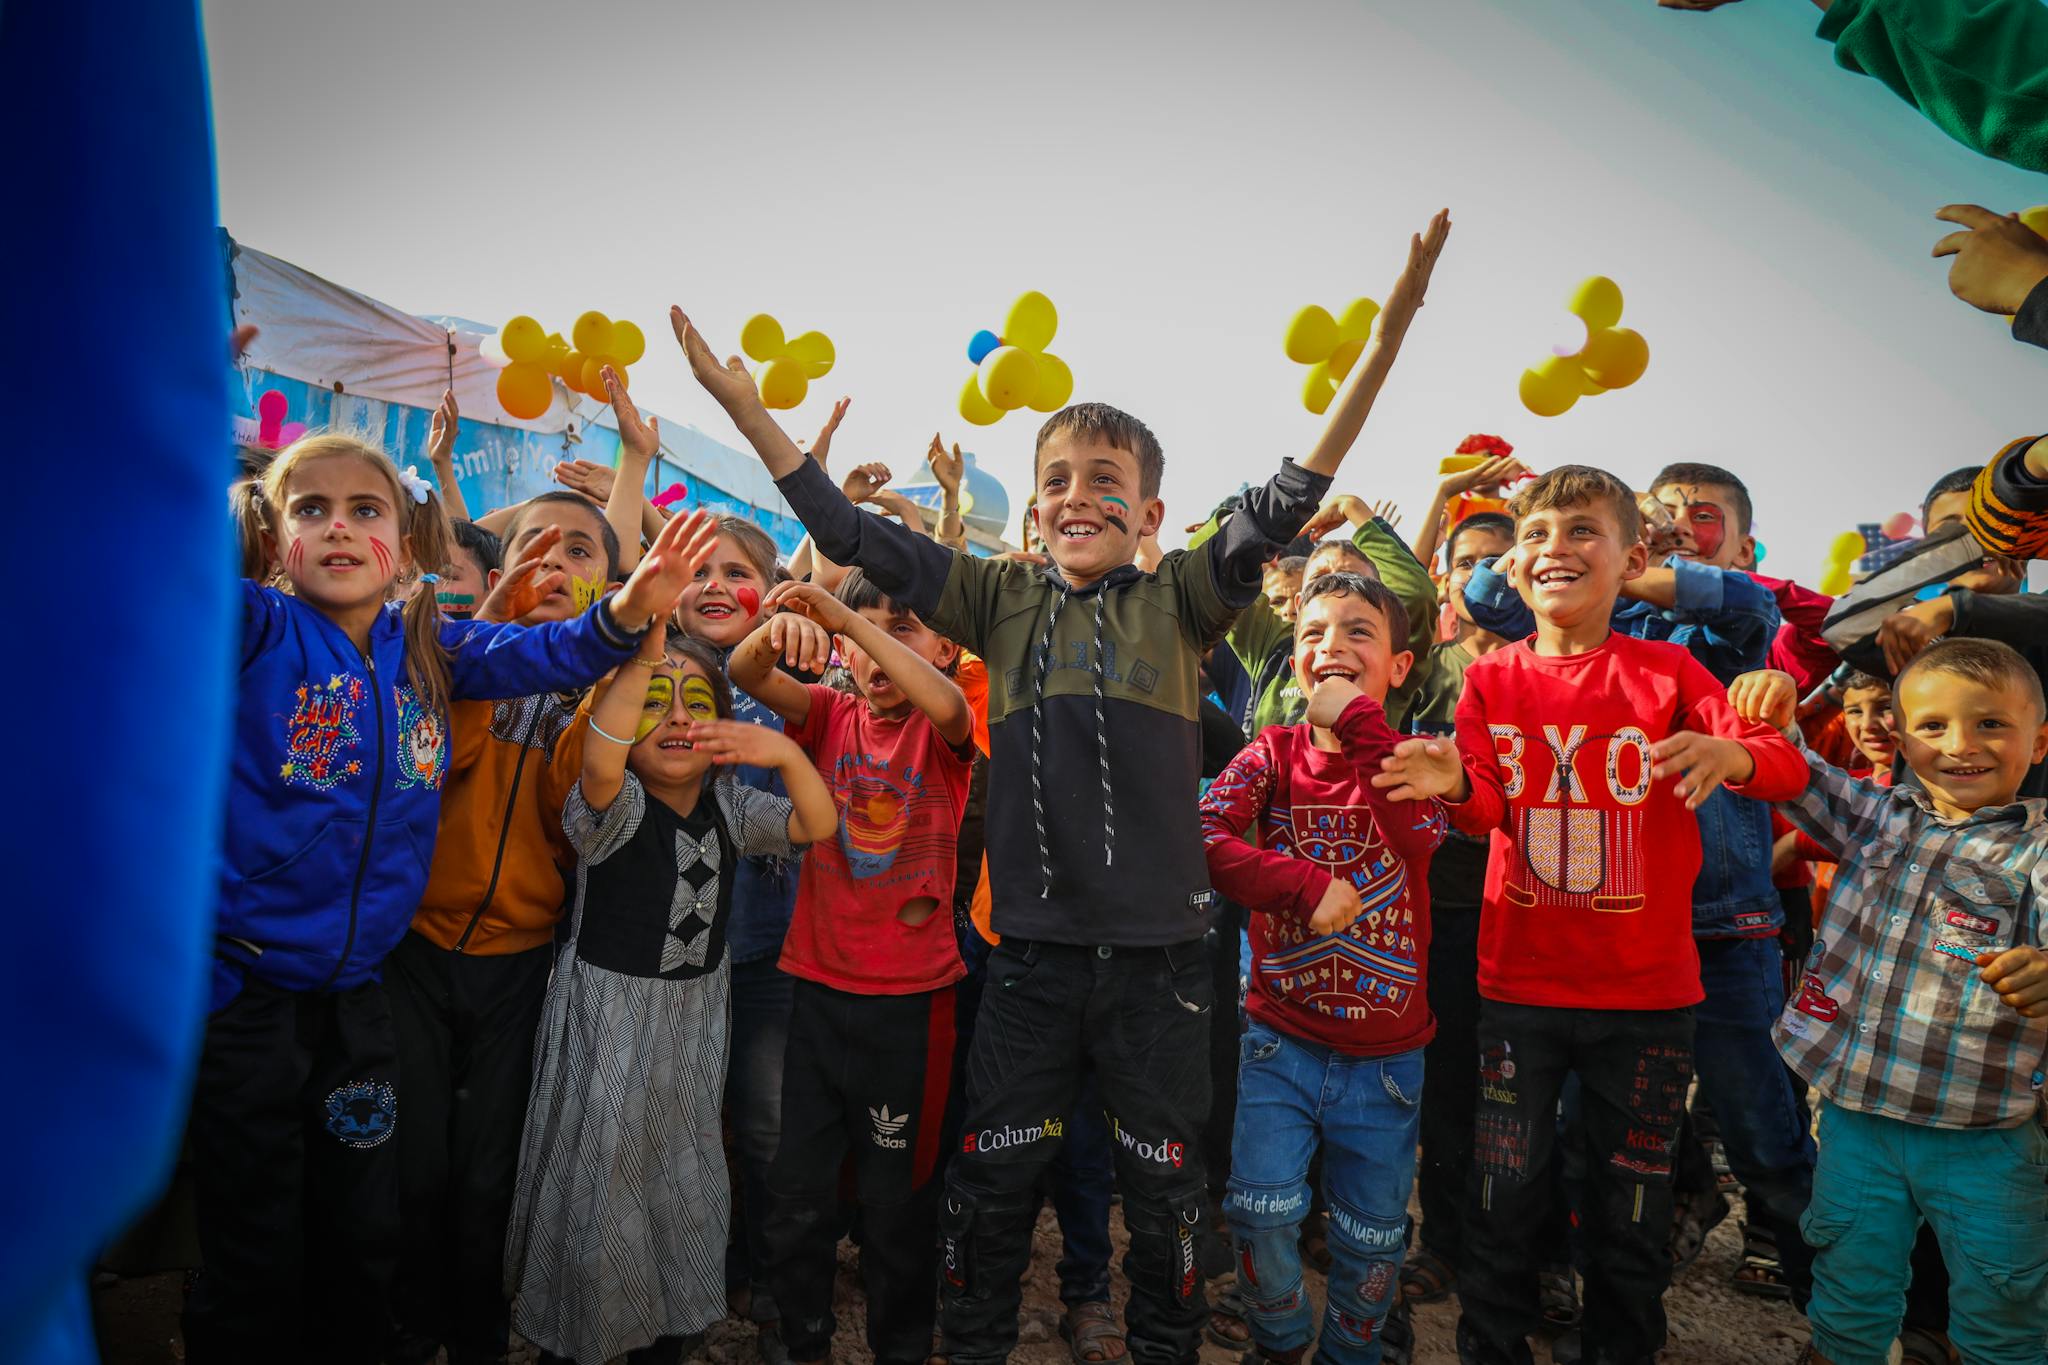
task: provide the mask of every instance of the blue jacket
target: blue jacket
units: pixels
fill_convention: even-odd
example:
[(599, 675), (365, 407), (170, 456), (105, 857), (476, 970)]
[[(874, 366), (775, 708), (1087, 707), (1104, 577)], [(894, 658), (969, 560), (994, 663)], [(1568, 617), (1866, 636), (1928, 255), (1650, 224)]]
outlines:
[[(1610, 622), (1616, 632), (1644, 639), (1668, 641), (1683, 646), (1724, 684), (1742, 673), (1764, 667), (1781, 618), (1773, 593), (1741, 571), (1719, 569), (1674, 557), (1666, 562), (1675, 572), (1675, 606), (1668, 610), (1634, 599), (1618, 601)], [(1709, 938), (1761, 935), (1782, 926), (1783, 909), (1769, 872), (1772, 836), (1769, 805), (1718, 790), (1698, 810), (1703, 859), (1693, 895), (1694, 935)], [(1474, 568), (1465, 593), (1474, 624), (1510, 639), (1521, 639), (1534, 632), (1534, 614), (1490, 563)]]
[[(373, 624), (367, 659), (332, 621), (292, 596), (244, 582), (239, 697), (221, 868), (212, 1008), (218, 1010), (238, 994), (245, 974), (289, 990), (348, 989), (377, 978), (381, 963), (405, 934), (426, 886), (448, 753), (445, 715), (429, 711), (406, 679), (403, 618), (394, 604)], [(637, 643), (617, 626), (605, 601), (574, 620), (534, 628), (450, 621), (441, 636), (451, 653), (452, 695), (457, 698), (517, 698), (590, 684), (628, 656)]]

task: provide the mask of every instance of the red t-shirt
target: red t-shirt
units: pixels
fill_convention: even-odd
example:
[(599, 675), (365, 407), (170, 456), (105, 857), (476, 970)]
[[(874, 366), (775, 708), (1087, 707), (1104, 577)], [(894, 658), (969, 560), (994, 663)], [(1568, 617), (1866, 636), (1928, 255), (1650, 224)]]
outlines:
[(1765, 725), (1746, 725), (1735, 716), (1721, 684), (1681, 646), (1614, 634), (1599, 648), (1574, 656), (1542, 656), (1529, 640), (1493, 651), (1469, 666), (1457, 714), (1458, 741), (1473, 791), (1470, 800), (1450, 808), (1451, 821), (1467, 833), (1493, 832), (1479, 943), (1479, 988), (1485, 998), (1533, 1006), (1649, 1010), (1690, 1006), (1703, 998), (1692, 932), (1691, 893), (1702, 859), (1697, 819), (1674, 794), (1675, 778), (1652, 782), (1649, 746), (1686, 729), (1741, 741), (1756, 763), (1752, 781), (1730, 790), (1765, 802), (1792, 799), (1807, 785), (1805, 762), (1793, 746)]
[[(808, 754), (833, 793), (839, 816), (837, 838), (813, 845), (803, 861), (794, 911), (779, 964), (782, 970), (851, 993), (877, 995), (911, 994), (944, 987), (964, 976), (951, 919), (956, 842), (968, 794), (971, 750), (954, 751), (920, 710), (895, 720), (877, 717), (862, 697), (811, 684), (809, 715), (786, 733)], [(897, 915), (906, 903), (922, 897), (934, 898), (936, 908), (920, 924), (906, 924)]]
[[(1398, 740), (1378, 703), (1361, 696), (1345, 708), (1334, 730), (1343, 752), (1316, 749), (1308, 725), (1269, 727), (1240, 752), (1211, 786), (1202, 803), (1205, 849), (1212, 882), (1221, 893), (1251, 911), (1249, 1013), (1271, 1028), (1351, 1055), (1382, 1056), (1422, 1047), (1435, 1032), (1425, 983), (1429, 941), (1428, 864), (1447, 827), (1439, 802), (1391, 802), (1368, 781)], [(1317, 936), (1307, 924), (1326, 888), (1340, 875), (1355, 885), (1366, 912), (1343, 933)], [(1258, 847), (1243, 841), (1247, 830), (1255, 831)]]

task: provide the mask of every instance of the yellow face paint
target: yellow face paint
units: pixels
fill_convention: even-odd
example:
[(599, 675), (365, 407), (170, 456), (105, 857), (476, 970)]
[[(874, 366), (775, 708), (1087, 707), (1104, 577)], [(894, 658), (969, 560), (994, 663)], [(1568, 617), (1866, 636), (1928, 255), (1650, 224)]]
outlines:
[(707, 679), (697, 675), (683, 677), (681, 686), (684, 706), (690, 720), (707, 722), (717, 720), (718, 714), (714, 689)]
[(635, 742), (644, 739), (660, 726), (673, 706), (676, 685), (672, 677), (660, 673), (650, 678), (646, 696), (635, 731)]
[(585, 612), (602, 597), (608, 585), (601, 577), (588, 580), (571, 578), (569, 584), (575, 609), (579, 615)]

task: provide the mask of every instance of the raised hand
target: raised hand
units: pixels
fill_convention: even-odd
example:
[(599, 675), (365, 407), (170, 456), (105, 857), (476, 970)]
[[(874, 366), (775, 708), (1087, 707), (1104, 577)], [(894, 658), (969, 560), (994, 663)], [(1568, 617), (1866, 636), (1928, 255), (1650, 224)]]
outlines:
[(1305, 717), (1310, 725), (1322, 729), (1332, 729), (1350, 703), (1364, 694), (1353, 682), (1340, 676), (1332, 676), (1318, 683), (1310, 698)]
[(1371, 778), (1372, 785), (1387, 792), (1388, 799), (1396, 801), (1416, 801), (1434, 798), (1461, 799), (1469, 787), (1456, 745), (1449, 740), (1414, 738), (1398, 743), (1390, 755), (1382, 759), (1380, 772)]
[(833, 645), (830, 633), (817, 622), (792, 612), (782, 612), (770, 617), (763, 627), (769, 646), (779, 653), (785, 665), (793, 669), (814, 675), (823, 673), (832, 660)]
[(790, 581), (777, 585), (762, 603), (763, 612), (778, 612), (813, 622), (828, 632), (845, 633), (852, 611), (832, 593), (813, 583)]
[(459, 409), (454, 392), (451, 388), (445, 391), (431, 418), (428, 451), (430, 461), (438, 472), (452, 467), (452, 456), (459, 426)]
[(673, 611), (698, 570), (714, 554), (719, 538), (719, 525), (712, 513), (699, 509), (666, 522), (641, 561), (612, 602), (613, 617), (629, 630), (639, 628), (641, 623), (664, 617)]
[(1446, 208), (1438, 212), (1431, 220), (1424, 232), (1413, 236), (1407, 261), (1401, 274), (1386, 300), (1378, 319), (1378, 334), (1390, 340), (1398, 340), (1422, 305), (1433, 270), (1447, 239), (1451, 224)]
[(827, 459), (832, 440), (850, 405), (850, 397), (843, 397), (836, 401), (829, 416), (811, 445), (808, 453), (819, 465), (821, 469), (828, 469)]
[(1343, 932), (1363, 914), (1363, 904), (1357, 889), (1346, 876), (1340, 874), (1331, 879), (1309, 921), (1310, 930), (1319, 936)]
[(1687, 810), (1697, 810), (1715, 790), (1728, 783), (1746, 782), (1754, 773), (1754, 761), (1745, 747), (1735, 741), (1688, 731), (1679, 731), (1651, 746), (1653, 781), (1676, 775), (1678, 779), (1673, 793), (1683, 799)]
[[(1349, 507), (1359, 501), (1351, 494), (1339, 494), (1328, 499), (1301, 529), (1297, 535), (1315, 540), (1320, 539), (1349, 520)], [(1200, 527), (1190, 528), (1190, 533)]]
[(519, 621), (552, 593), (566, 585), (568, 576), (560, 570), (541, 572), (543, 558), (563, 539), (560, 526), (552, 525), (527, 542), (476, 610), (476, 618), (483, 621), (505, 623)]
[(601, 505), (608, 501), (615, 479), (615, 472), (611, 467), (580, 459), (559, 462), (550, 471), (550, 476), (565, 487)]
[(855, 467), (842, 482), (842, 491), (849, 501), (857, 504), (871, 500), (885, 486), (891, 481), (892, 475), (887, 465), (879, 462), (870, 462)]
[(602, 366), (600, 374), (608, 395), (622, 443), (632, 454), (644, 460), (650, 459), (658, 452), (660, 445), (658, 418), (643, 419), (619, 375), (612, 366)]
[(1652, 495), (1645, 493), (1635, 495), (1642, 524), (1642, 537), (1653, 564), (1673, 552), (1679, 544), (1679, 530), (1668, 508)]
[(1525, 476), (1529, 471), (1522, 461), (1512, 456), (1493, 456), (1470, 468), (1447, 475), (1441, 480), (1440, 487), (1447, 496), (1483, 490), (1498, 491), (1507, 484)]
[(1765, 669), (1748, 672), (1738, 676), (1729, 686), (1729, 700), (1738, 717), (1749, 723), (1763, 723), (1782, 731), (1794, 724), (1799, 698), (1796, 680), (1789, 674), (1778, 670)]
[(694, 747), (708, 754), (714, 764), (721, 766), (781, 767), (793, 753), (801, 757), (801, 750), (778, 729), (741, 721), (719, 720), (695, 722), (687, 728), (686, 737)]
[(737, 423), (743, 417), (765, 412), (753, 379), (741, 358), (735, 355), (721, 364), (680, 307), (671, 306), (670, 317), (673, 331), (684, 352), (692, 373), (699, 383)]
[(897, 516), (911, 529), (922, 534), (930, 534), (924, 515), (924, 509), (905, 495), (894, 490), (884, 489), (873, 496), (872, 500), (890, 514)]
[(1953, 599), (1945, 595), (1923, 602), (1917, 602), (1887, 617), (1880, 625), (1876, 637), (1887, 666), (1896, 676), (1921, 652), (1953, 628), (1955, 608)]
[(927, 454), (927, 462), (935, 482), (946, 492), (957, 494), (964, 476), (964, 457), (957, 442), (952, 445), (949, 454), (939, 434), (934, 433)]
[(1384, 521), (1391, 528), (1398, 528), (1401, 518), (1398, 506), (1390, 500), (1382, 500), (1369, 505), (1369, 509), (1374, 517)]
[(1999, 315), (2014, 315), (2034, 288), (2048, 277), (2048, 242), (2013, 215), (1999, 215), (1978, 205), (1956, 204), (1943, 207), (1935, 216), (1939, 219), (1961, 225), (1963, 229), (1941, 238), (1933, 248), (1933, 257), (1955, 256), (1949, 272), (1949, 286), (1957, 298), (1981, 310)]

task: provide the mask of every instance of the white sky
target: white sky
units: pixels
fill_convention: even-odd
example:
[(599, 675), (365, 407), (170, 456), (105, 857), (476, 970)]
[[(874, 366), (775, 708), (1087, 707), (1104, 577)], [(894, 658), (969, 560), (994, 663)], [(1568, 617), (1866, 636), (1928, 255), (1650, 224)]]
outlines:
[[(1423, 313), (1338, 487), (1400, 502), (1412, 534), (1442, 458), (1468, 432), (1502, 433), (1535, 465), (1594, 462), (1641, 483), (1668, 459), (1723, 462), (1751, 483), (1769, 571), (1816, 580), (1828, 541), (1852, 524), (1912, 508), (1934, 477), (2048, 425), (2048, 357), (1948, 296), (1931, 211), (1954, 199), (2012, 209), (2048, 201), (2048, 181), (1967, 152), (1874, 82), (1836, 70), (1805, 3), (1757, 0), (1708, 16), (1659, 12), (1650, 0), (1356, 0), (1307, 4), (715, 5), (206, 0), (225, 224), (242, 241), (405, 309), (497, 321), (527, 311), (560, 331), (586, 307), (638, 320), (651, 341), (633, 384), (641, 402), (736, 446), (737, 434), (690, 380), (663, 317), (679, 301), (724, 351), (754, 311), (832, 336), (840, 364), (785, 423), (806, 439), (841, 392), (856, 399), (833, 460), (886, 459), (907, 479), (935, 427), (974, 450), (1022, 507), (1036, 418), (1027, 411), (980, 430), (956, 415), (968, 338), (1031, 287), (1053, 297), (1078, 397), (1114, 402), (1149, 422), (1166, 447), (1169, 541), (1222, 495), (1308, 449), (1318, 429), (1279, 339), (1298, 306), (1385, 296), (1410, 234), (1443, 204), (1457, 223)], [(1561, 333), (1565, 292), (1594, 272), (1616, 277), (1653, 357), (1644, 381), (1546, 421), (1520, 408), (1515, 381)]]

